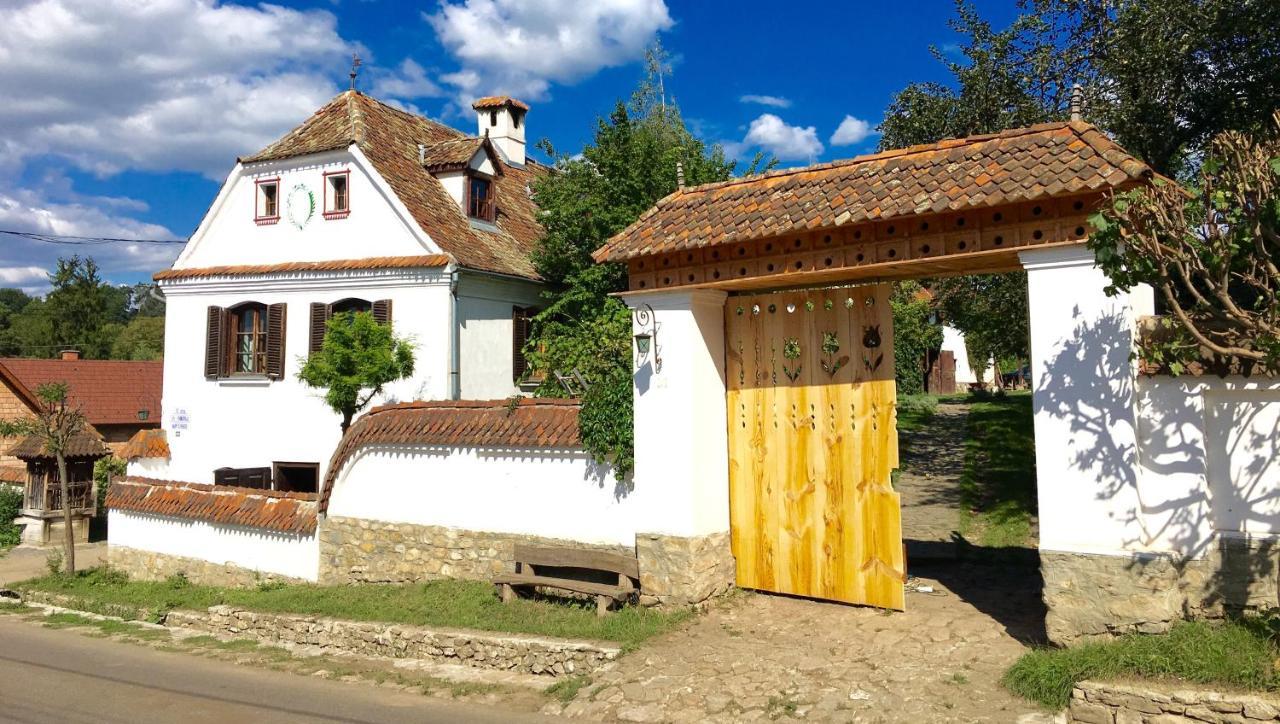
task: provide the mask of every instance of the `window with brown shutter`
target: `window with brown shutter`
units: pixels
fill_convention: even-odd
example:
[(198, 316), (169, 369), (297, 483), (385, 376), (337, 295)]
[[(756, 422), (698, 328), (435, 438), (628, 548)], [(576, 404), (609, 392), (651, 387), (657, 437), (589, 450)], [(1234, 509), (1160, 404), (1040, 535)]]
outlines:
[(286, 304), (271, 304), (267, 308), (267, 319), (265, 361), (265, 374), (274, 379), (280, 379), (284, 377), (286, 329)]
[(391, 325), (392, 321), (392, 300), (377, 300), (372, 303), (372, 313), (375, 321), (384, 325)]
[(222, 376), (225, 369), (223, 365), (226, 358), (225, 344), (226, 338), (224, 333), (226, 312), (222, 307), (214, 306), (209, 306), (207, 310), (207, 331), (205, 365), (205, 378), (216, 378)]
[(229, 354), (224, 356), (223, 376), (232, 375), (266, 375), (267, 329), (267, 306), (260, 303), (249, 302), (238, 305), (227, 312), (226, 316), (228, 332), (223, 337), (228, 340)]
[(538, 311), (532, 307), (513, 307), (512, 313), (513, 335), (513, 381), (519, 383), (528, 371), (528, 363), (525, 353), (525, 347), (532, 335), (532, 318)]
[(310, 303), (310, 320), (308, 354), (315, 354), (321, 350), (327, 327), (328, 321), (332, 314), (331, 305), (320, 303)]

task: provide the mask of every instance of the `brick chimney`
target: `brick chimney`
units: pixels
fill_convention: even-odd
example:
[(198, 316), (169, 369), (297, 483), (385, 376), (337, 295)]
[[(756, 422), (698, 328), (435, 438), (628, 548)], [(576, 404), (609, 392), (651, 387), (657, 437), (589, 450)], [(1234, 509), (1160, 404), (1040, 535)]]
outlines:
[(81, 359), (81, 354), (79, 350), (75, 349), (63, 349), (60, 354), (61, 360), (66, 361), (77, 361)]
[(507, 163), (518, 166), (524, 166), (526, 159), (526, 142), (525, 117), (529, 109), (527, 104), (507, 96), (493, 96), (479, 99), (473, 103), (473, 109), (477, 112), (478, 128), (478, 136), (483, 137), (487, 135)]

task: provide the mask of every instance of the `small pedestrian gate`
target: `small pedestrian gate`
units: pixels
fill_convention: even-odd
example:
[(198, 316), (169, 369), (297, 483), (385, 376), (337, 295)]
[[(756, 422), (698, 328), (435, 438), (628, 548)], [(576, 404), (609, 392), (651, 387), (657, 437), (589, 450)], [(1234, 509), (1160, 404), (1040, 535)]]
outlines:
[(740, 587), (898, 609), (904, 608), (904, 557), (898, 494), (891, 488), (890, 473), (898, 464), (892, 319), (888, 285), (879, 285), (728, 297), (726, 304), (727, 387), (731, 536)]

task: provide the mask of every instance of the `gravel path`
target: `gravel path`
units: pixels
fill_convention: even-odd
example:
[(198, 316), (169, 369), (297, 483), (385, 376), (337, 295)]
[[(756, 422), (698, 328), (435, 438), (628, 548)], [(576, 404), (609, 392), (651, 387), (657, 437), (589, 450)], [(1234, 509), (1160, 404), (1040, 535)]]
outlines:
[(950, 542), (957, 533), (960, 521), (960, 483), (964, 467), (964, 447), (968, 409), (967, 404), (938, 404), (937, 411), (925, 429), (904, 435), (901, 468), (895, 486), (901, 497), (903, 536), (908, 542)]

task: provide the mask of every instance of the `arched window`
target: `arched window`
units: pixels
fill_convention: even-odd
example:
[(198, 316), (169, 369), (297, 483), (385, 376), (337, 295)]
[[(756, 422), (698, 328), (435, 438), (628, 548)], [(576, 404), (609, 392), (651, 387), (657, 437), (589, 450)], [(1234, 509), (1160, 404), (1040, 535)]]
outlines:
[(347, 298), (334, 303), (330, 305), (330, 316), (336, 315), (342, 313), (371, 312), (373, 307), (373, 303), (367, 300), (356, 298)]
[(233, 374), (266, 374), (267, 328), (267, 306), (260, 303), (246, 303), (230, 309), (231, 370)]
[(329, 320), (336, 314), (347, 312), (370, 312), (378, 323), (391, 325), (391, 300), (370, 301), (358, 298), (347, 298), (329, 304), (319, 303), (311, 303), (310, 334), (308, 347), (309, 353), (315, 353), (321, 349)]

